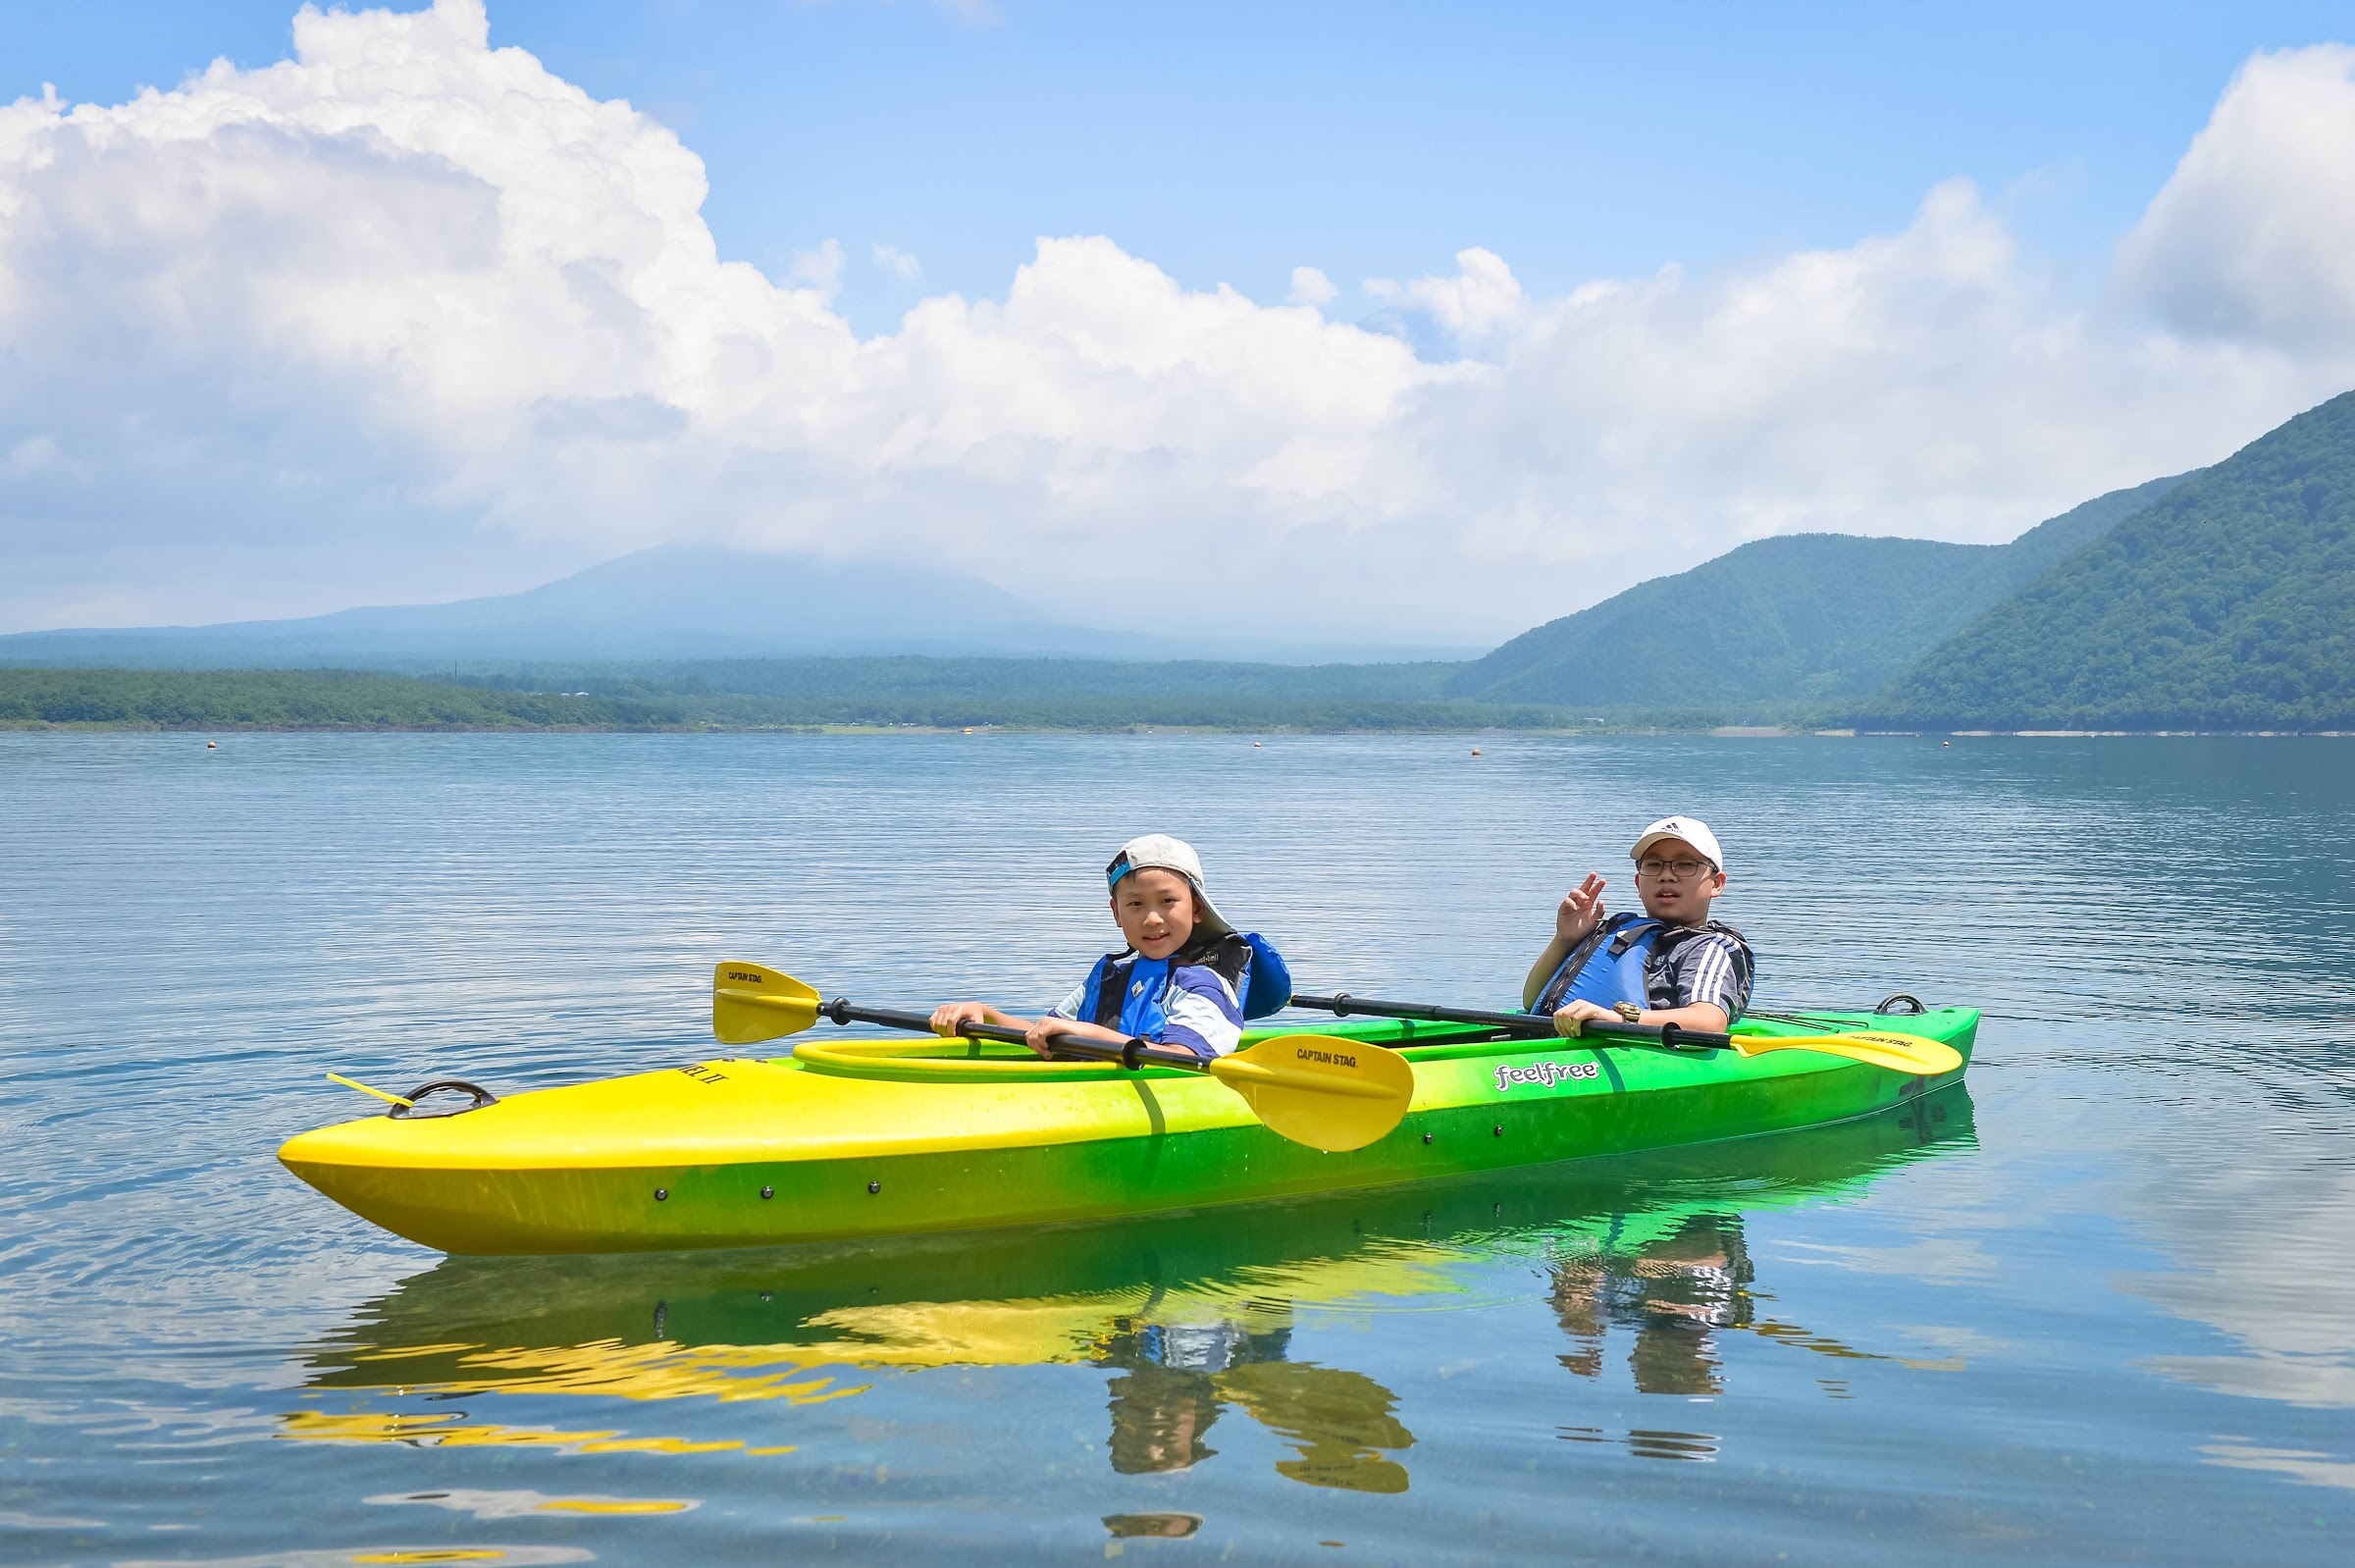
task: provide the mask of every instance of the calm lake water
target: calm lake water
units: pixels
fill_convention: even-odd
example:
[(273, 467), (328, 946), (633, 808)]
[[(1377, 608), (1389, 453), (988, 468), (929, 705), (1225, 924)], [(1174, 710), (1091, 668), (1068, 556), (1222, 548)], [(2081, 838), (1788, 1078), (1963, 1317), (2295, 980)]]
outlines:
[[(926, 1561), (1001, 1555), (1063, 1561), (2321, 1564), (2355, 1556), (2355, 742), (2330, 740), (1506, 739), (1167, 737), (337, 736), (0, 736), (0, 1561), (234, 1563)], [(1867, 1005), (1894, 989), (1987, 1010), (1967, 1086), (1899, 1120), (1315, 1204), (899, 1245), (569, 1260), (446, 1260), (374, 1229), (299, 1184), (272, 1157), (285, 1135), (370, 1109), (324, 1071), (401, 1087), (451, 1072), (510, 1091), (706, 1057), (709, 965), (754, 958), (873, 1005), (1059, 996), (1110, 935), (1096, 870), (1129, 834), (1169, 829), (1202, 847), (1222, 908), (1280, 938), (1304, 988), (1508, 1004), (1564, 886), (1601, 866), (1623, 900), (1632, 830), (1671, 810), (1704, 814), (1728, 846), (1731, 918), (1761, 953), (1760, 1006)]]

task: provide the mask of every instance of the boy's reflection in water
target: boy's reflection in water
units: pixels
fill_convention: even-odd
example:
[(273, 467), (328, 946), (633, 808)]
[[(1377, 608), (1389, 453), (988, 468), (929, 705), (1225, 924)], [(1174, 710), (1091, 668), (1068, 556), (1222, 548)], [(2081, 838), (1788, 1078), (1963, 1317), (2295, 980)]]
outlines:
[[(1558, 1358), (1566, 1370), (1594, 1380), (1603, 1372), (1606, 1332), (1613, 1327), (1634, 1333), (1628, 1364), (1638, 1392), (1691, 1396), (1717, 1395), (1724, 1387), (1717, 1334), (1721, 1330), (1753, 1328), (1753, 1306), (1748, 1287), (1754, 1277), (1738, 1215), (1701, 1215), (1687, 1220), (1671, 1234), (1632, 1252), (1612, 1250), (1557, 1261), (1552, 1267), (1552, 1301), (1558, 1321), (1577, 1348)], [(1705, 1459), (1714, 1455), (1716, 1439), (1710, 1435), (1643, 1431), (1628, 1434), (1629, 1450), (1648, 1457)], [(1604, 1440), (1595, 1428), (1569, 1428), (1561, 1435), (1574, 1440)]]
[(1601, 1375), (1606, 1329), (1615, 1327), (1635, 1333), (1630, 1364), (1639, 1392), (1704, 1396), (1722, 1392), (1721, 1362), (1714, 1333), (1721, 1329), (1751, 1327), (1753, 1308), (1747, 1287), (1754, 1277), (1737, 1216), (1701, 1216), (1685, 1221), (1674, 1233), (1632, 1254), (1609, 1251), (1558, 1261), (1552, 1268), (1552, 1300), (1560, 1325), (1580, 1348), (1559, 1358), (1563, 1366), (1584, 1378)]
[(1403, 1492), (1409, 1485), (1406, 1470), (1378, 1450), (1407, 1448), (1415, 1438), (1394, 1417), (1395, 1397), (1384, 1386), (1358, 1373), (1288, 1362), (1289, 1323), (1256, 1329), (1241, 1321), (1165, 1326), (1121, 1319), (1098, 1345), (1097, 1361), (1127, 1370), (1109, 1384), (1112, 1466), (1126, 1475), (1186, 1469), (1216, 1453), (1205, 1437), (1227, 1404), (1238, 1405), (1296, 1450), (1298, 1457), (1277, 1464), (1280, 1473), (1309, 1485), (1371, 1492)]

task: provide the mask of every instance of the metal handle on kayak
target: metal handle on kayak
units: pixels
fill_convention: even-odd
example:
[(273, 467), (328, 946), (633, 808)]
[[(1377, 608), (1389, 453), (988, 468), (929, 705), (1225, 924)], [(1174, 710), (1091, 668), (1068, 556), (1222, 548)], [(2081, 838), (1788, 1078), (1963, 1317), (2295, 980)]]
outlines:
[[(1116, 1063), (1131, 1072), (1148, 1064), (1197, 1071), (1206, 1071), (1203, 1060), (1190, 1052), (1174, 1052), (1134, 1036), (1120, 1044), (1065, 1037), (1054, 1042), (1055, 1053), (1080, 1059)], [(923, 1034), (934, 1034), (929, 1016), (896, 1010), (856, 1008), (846, 999), (839, 997), (818, 1011), (837, 1024), (863, 1022)], [(960, 1028), (959, 1037), (1028, 1046), (1024, 1032), (998, 1025), (974, 1023)]]
[[(1344, 1018), (1353, 1012), (1372, 1017), (1385, 1017), (1482, 1025), (1532, 1038), (1554, 1037), (1558, 1033), (1550, 1016), (1464, 1009), (1359, 998), (1344, 992), (1324, 996), (1294, 993), (1290, 1006), (1328, 1011)], [(1579, 1037), (1599, 1036), (1629, 1038), (1655, 1042), (1668, 1049), (1724, 1049), (1734, 1044), (1731, 1034), (1690, 1029), (1673, 1023), (1651, 1024), (1583, 1020)]]
[[(392, 1119), (435, 1119), (465, 1114), (497, 1103), (497, 1097), (485, 1088), (465, 1080), (446, 1079), (432, 1081), (411, 1090), (405, 1098), (407, 1103), (392, 1103), (385, 1114)], [(420, 1109), (419, 1104), (426, 1096), (444, 1090), (463, 1091), (472, 1097), (471, 1103), (455, 1110), (434, 1111)]]

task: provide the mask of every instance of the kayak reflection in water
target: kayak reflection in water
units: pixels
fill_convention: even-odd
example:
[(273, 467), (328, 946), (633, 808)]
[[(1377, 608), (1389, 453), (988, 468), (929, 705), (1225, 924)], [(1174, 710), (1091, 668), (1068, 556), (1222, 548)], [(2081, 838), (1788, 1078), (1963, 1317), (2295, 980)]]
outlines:
[(1097, 1361), (1126, 1370), (1109, 1384), (1112, 1468), (1125, 1475), (1185, 1470), (1218, 1453), (1205, 1439), (1226, 1405), (1235, 1404), (1295, 1448), (1298, 1457), (1277, 1463), (1279, 1473), (1309, 1486), (1394, 1494), (1409, 1489), (1406, 1469), (1381, 1451), (1411, 1447), (1414, 1436), (1393, 1415), (1397, 1399), (1387, 1388), (1361, 1374), (1285, 1360), (1291, 1333), (1288, 1321), (1259, 1329), (1242, 1322), (1163, 1325), (1121, 1319), (1097, 1345)]
[[(1488, 1298), (1502, 1279), (1516, 1304), (1536, 1290), (1539, 1365), (1555, 1354), (1572, 1378), (1528, 1392), (1577, 1406), (1604, 1404), (1621, 1364), (1641, 1392), (1706, 1398), (1739, 1378), (1744, 1356), (1807, 1354), (1827, 1398), (1850, 1398), (1849, 1380), (1866, 1368), (1957, 1372), (1961, 1361), (1863, 1350), (1776, 1318), (1772, 1296), (1755, 1291), (1745, 1227), (1762, 1216), (1855, 1198), (1892, 1165), (1977, 1146), (1968, 1094), (1960, 1083), (1882, 1116), (1767, 1138), (1273, 1206), (1199, 1211), (1142, 1222), (698, 1255), (445, 1259), (352, 1309), (349, 1321), (309, 1348), (278, 1435), (307, 1441), (596, 1454), (790, 1454), (821, 1464), (836, 1446), (868, 1447), (864, 1408), (881, 1387), (922, 1401), (924, 1371), (1063, 1367), (1047, 1410), (1109, 1408), (1108, 1459), (1125, 1476), (1185, 1472), (1238, 1442), (1237, 1411), (1289, 1448), (1276, 1469), (1301, 1485), (1376, 1493), (1407, 1490), (1406, 1449), (1418, 1445), (1389, 1387), (1363, 1373), (1296, 1361), (1295, 1315), (1379, 1300), (1453, 1308)], [(1695, 1432), (1563, 1425), (1556, 1436), (1652, 1457), (1709, 1459), (1720, 1439)], [(1200, 1528), (1193, 1514), (1108, 1515), (1112, 1537), (1184, 1535)]]

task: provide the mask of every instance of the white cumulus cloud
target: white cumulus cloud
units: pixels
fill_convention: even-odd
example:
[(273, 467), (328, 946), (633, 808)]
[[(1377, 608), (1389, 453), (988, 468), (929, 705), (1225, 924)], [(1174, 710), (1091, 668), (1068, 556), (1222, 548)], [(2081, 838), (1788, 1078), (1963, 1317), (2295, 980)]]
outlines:
[(827, 238), (816, 247), (792, 252), (785, 273), (790, 281), (813, 290), (830, 301), (838, 291), (846, 258), (843, 248), (837, 239)]
[(2355, 49), (2334, 44), (2255, 56), (2240, 71), (2120, 253), (2120, 282), (2128, 295), (2146, 303), (2171, 325), (2192, 335), (2270, 341), (2294, 350), (2324, 341), (2341, 348), (2355, 343)]
[(1503, 258), (1482, 247), (1460, 250), (1455, 257), (1459, 271), (1454, 277), (1429, 277), (1404, 283), (1383, 279), (1368, 279), (1363, 286), (1368, 293), (1394, 306), (1422, 311), (1450, 333), (1469, 340), (1490, 337), (1514, 325), (1526, 309), (1527, 298)]
[(1321, 306), (1330, 302), (1337, 296), (1338, 290), (1323, 271), (1315, 267), (1302, 266), (1292, 269), (1288, 303)]
[[(25, 99), (0, 117), (0, 628), (280, 613), (520, 587), (625, 549), (677, 538), (806, 549), (972, 570), (1084, 619), (1116, 618), (1140, 579), (1171, 583), (1194, 627), (1464, 641), (1500, 636), (1761, 534), (1818, 527), (1995, 540), (2095, 493), (2213, 459), (2355, 377), (2355, 340), (2303, 330), (2342, 309), (2344, 277), (2313, 263), (2346, 215), (2355, 143), (2309, 149), (2297, 188), (2251, 174), (2282, 136), (2355, 111), (2343, 50), (2257, 57), (2130, 242), (2111, 303), (2063, 297), (1966, 183), (1935, 188), (1904, 231), (1717, 273), (1596, 281), (1561, 297), (1533, 297), (1501, 255), (1467, 247), (1444, 275), (1369, 283), (1382, 308), (1363, 325), (1327, 320), (1331, 281), (1301, 267), (1284, 304), (1190, 287), (1103, 237), (1044, 237), (999, 298), (924, 297), (889, 333), (862, 339), (833, 307), (844, 252), (830, 239), (771, 276), (720, 255), (703, 220), (704, 165), (660, 123), (561, 80), (522, 49), (491, 49), (478, 0), (442, 0), (427, 12), (301, 13), (292, 60), (247, 72), (220, 62), (176, 89), (110, 106)], [(2237, 232), (2195, 217), (2230, 199), (2248, 208)], [(915, 277), (916, 258), (877, 244), (877, 265)]]

